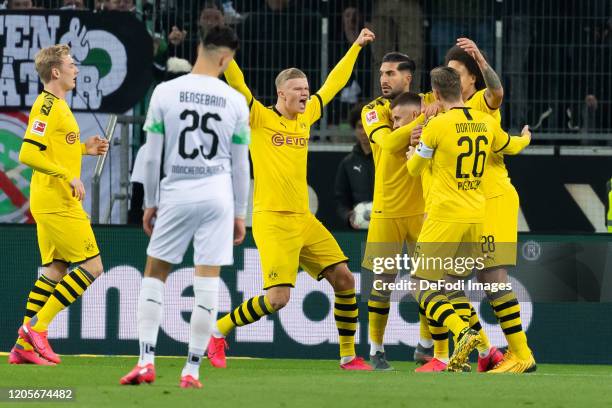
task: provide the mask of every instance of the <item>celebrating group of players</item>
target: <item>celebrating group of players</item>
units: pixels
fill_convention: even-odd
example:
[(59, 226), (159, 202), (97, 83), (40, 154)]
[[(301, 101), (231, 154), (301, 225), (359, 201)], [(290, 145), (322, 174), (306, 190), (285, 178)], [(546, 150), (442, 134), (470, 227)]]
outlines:
[[(525, 126), (520, 137), (511, 137), (500, 128), (500, 108), (503, 97), (503, 89), (500, 81), (473, 41), (461, 37), (446, 55), (445, 66), (431, 70), (432, 91), (418, 95), (409, 92), (412, 75), (417, 67), (407, 55), (395, 52), (385, 55), (380, 69), (381, 96), (362, 108), (362, 123), (371, 143), (375, 166), (374, 198), (363, 266), (371, 270), (373, 257), (388, 256), (401, 251), (405, 243), (421, 256), (445, 258), (466, 255), (483, 258), (485, 268), (475, 272), (479, 281), (490, 283), (508, 283), (507, 266), (515, 265), (518, 215), (518, 196), (510, 181), (503, 159), (503, 154), (517, 154), (530, 143), (530, 132)], [(521, 325), (519, 304), (512, 290), (488, 291), (487, 296), (509, 344), (505, 355), (490, 344), (464, 291), (460, 290), (447, 291), (427, 289), (416, 291), (420, 320), (420, 339), (414, 355), (416, 361), (423, 364), (416, 372), (465, 371), (469, 354), (475, 346), (479, 352), (478, 371), (523, 373), (535, 370), (536, 366)], [(383, 338), (390, 306), (390, 292), (373, 287), (368, 302), (369, 317), (370, 359), (373, 367), (382, 370), (391, 369), (384, 352)], [(413, 279), (418, 280), (455, 282), (466, 278), (465, 274), (438, 267), (417, 269)], [(386, 271), (377, 279), (389, 282), (396, 280), (397, 271)], [(455, 341), (454, 352), (449, 361), (448, 329), (453, 333)]]
[[(234, 58), (239, 39), (229, 27), (216, 27), (201, 35), (197, 59), (191, 73), (157, 86), (152, 96), (144, 128), (147, 134), (144, 157), (145, 212), (142, 226), (151, 238), (138, 303), (137, 319), (140, 353), (137, 366), (120, 380), (121, 385), (155, 381), (155, 348), (163, 309), (165, 281), (174, 264), (180, 264), (191, 240), (194, 246), (194, 303), (191, 318), (187, 361), (181, 374), (180, 387), (200, 389), (199, 368), (205, 352), (214, 367), (226, 367), (226, 336), (235, 327), (246, 326), (286, 306), (300, 266), (313, 278), (328, 281), (335, 291), (334, 316), (339, 335), (340, 367), (346, 370), (391, 369), (384, 352), (383, 340), (391, 293), (372, 289), (369, 299), (370, 365), (354, 353), (358, 317), (355, 282), (346, 257), (329, 231), (309, 212), (306, 167), (310, 127), (321, 117), (324, 108), (348, 82), (362, 47), (375, 40), (374, 33), (365, 28), (316, 93), (311, 95), (305, 74), (297, 68), (286, 69), (276, 76), (277, 103), (266, 108), (252, 95)], [(516, 154), (530, 142), (527, 128), (520, 137), (509, 137), (499, 126), (503, 86), (472, 41), (462, 38), (448, 53), (446, 66), (432, 70), (432, 92), (418, 95), (408, 92), (416, 64), (403, 53), (387, 53), (380, 68), (382, 96), (363, 108), (362, 121), (372, 145), (375, 163), (375, 192), (364, 267), (371, 269), (371, 259), (379, 255), (376, 244), (389, 243), (394, 248), (416, 242), (415, 250), (428, 256), (455, 256), (461, 243), (488, 243), (487, 267), (476, 274), (482, 282), (507, 282), (505, 266), (515, 264), (515, 251), (496, 251), (495, 242), (516, 243), (518, 198), (504, 168), (503, 153)], [(9, 358), (10, 363), (57, 364), (61, 361), (47, 342), (47, 327), (56, 315), (82, 295), (104, 269), (89, 221), (81, 205), (85, 190), (79, 179), (82, 154), (106, 154), (109, 142), (96, 136), (79, 145), (79, 128), (63, 97), (74, 89), (77, 70), (67, 46), (57, 45), (40, 50), (35, 65), (45, 87), (33, 106), (19, 160), (35, 170), (31, 185), (31, 210), (35, 219), (44, 270), (29, 294), (23, 324)], [(479, 371), (504, 372), (528, 372), (536, 367), (521, 326), (519, 304), (512, 290), (486, 293), (509, 343), (505, 356), (490, 345), (464, 292), (427, 289), (416, 292), (421, 318), (421, 337), (414, 357), (425, 364), (416, 371), (465, 371), (471, 350), (479, 348)], [(249, 181), (248, 149), (251, 153), (254, 175), (253, 235), (261, 258), (265, 294), (248, 299), (217, 321), (219, 267), (233, 263), (232, 246), (243, 242)], [(431, 281), (459, 279), (449, 271), (424, 268), (413, 278)], [(448, 330), (455, 336), (454, 352), (449, 360)], [(382, 274), (387, 281), (395, 280), (397, 270)], [(224, 72), (227, 84), (217, 78)]]

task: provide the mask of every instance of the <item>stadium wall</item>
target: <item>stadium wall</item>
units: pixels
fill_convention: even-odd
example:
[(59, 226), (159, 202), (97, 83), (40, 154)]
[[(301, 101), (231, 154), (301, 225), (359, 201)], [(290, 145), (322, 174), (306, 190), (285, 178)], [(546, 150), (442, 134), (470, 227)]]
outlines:
[[(539, 362), (612, 364), (608, 344), (612, 329), (612, 235), (538, 235), (522, 234), (519, 245), (519, 265), (512, 273), (512, 282), (522, 304), (523, 320), (532, 347)], [(57, 352), (67, 354), (137, 354), (136, 306), (141, 277), (144, 267), (147, 238), (138, 227), (95, 227), (106, 272), (70, 309), (61, 313), (50, 327), (50, 339)], [(315, 282), (305, 273), (299, 273), (290, 304), (276, 315), (235, 331), (229, 338), (231, 356), (302, 358), (337, 358), (337, 334), (332, 314), (333, 294), (328, 284)], [(35, 227), (30, 225), (0, 225), (1, 246), (0, 299), (0, 350), (8, 351), (13, 344), (24, 310), (26, 297), (36, 276), (40, 272)], [(192, 305), (192, 250), (166, 281), (165, 312), (158, 343), (158, 355), (183, 355), (186, 350), (189, 317)], [(246, 243), (235, 249), (235, 267), (223, 267), (219, 313), (227, 312), (245, 299), (260, 293), (261, 277), (258, 253), (249, 232)], [(407, 295), (392, 304), (386, 341), (391, 359), (410, 360), (418, 337), (417, 305)], [(356, 272), (357, 291), (367, 292), (366, 272), (360, 273), (360, 261), (365, 234), (354, 232), (336, 232), (335, 236), (350, 259), (350, 268)], [(504, 346), (503, 336), (487, 303), (477, 301), (475, 305), (480, 312), (485, 329), (494, 345)], [(358, 344), (358, 353), (367, 354), (367, 306), (362, 295)], [(483, 293), (472, 293), (472, 299), (483, 300)]]
[[(608, 148), (567, 147), (555, 148), (551, 146), (540, 149), (529, 149), (519, 156), (505, 156), (505, 161), (511, 179), (519, 194), (521, 207), (521, 220), (518, 231), (544, 233), (567, 233), (606, 232), (605, 204), (607, 200), (606, 184), (612, 175), (612, 149)], [(347, 152), (310, 151), (308, 165), (308, 182), (318, 197), (316, 201), (317, 205), (317, 216), (327, 227), (335, 230), (348, 228), (337, 215), (334, 197), (334, 182), (330, 175), (334, 175), (338, 165)]]

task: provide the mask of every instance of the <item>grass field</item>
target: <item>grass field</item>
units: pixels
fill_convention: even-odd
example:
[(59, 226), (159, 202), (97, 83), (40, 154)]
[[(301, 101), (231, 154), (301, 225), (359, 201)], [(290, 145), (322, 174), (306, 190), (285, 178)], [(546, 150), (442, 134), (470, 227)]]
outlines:
[(415, 374), (413, 362), (394, 362), (397, 370), (392, 372), (342, 372), (335, 361), (324, 360), (236, 359), (228, 359), (228, 369), (212, 369), (205, 360), (201, 373), (204, 388), (197, 390), (183, 390), (178, 387), (178, 379), (184, 362), (183, 358), (158, 358), (156, 362), (157, 380), (154, 385), (120, 386), (117, 381), (135, 364), (135, 357), (87, 357), (65, 356), (61, 365), (55, 367), (11, 366), (4, 361), (0, 366), (0, 388), (49, 388), (66, 387), (75, 389), (76, 403), (0, 403), (4, 406), (50, 407), (55, 406), (101, 407), (183, 408), (192, 406), (207, 407), (266, 407), (309, 408), (372, 407), (487, 407), (491, 408), (512, 407), (612, 407), (612, 366), (539, 365), (536, 373), (521, 376), (466, 373)]

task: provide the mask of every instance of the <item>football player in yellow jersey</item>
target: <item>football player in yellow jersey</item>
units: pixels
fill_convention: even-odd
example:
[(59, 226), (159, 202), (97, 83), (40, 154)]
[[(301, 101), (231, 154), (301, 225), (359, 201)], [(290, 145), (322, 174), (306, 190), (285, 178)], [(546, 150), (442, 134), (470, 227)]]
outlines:
[[(476, 47), (472, 41), (466, 38), (460, 38), (455, 46), (448, 51), (445, 60), (445, 64), (457, 70), (461, 76), (462, 98), (466, 106), (488, 113), (500, 121), (499, 108), (503, 98), (503, 88), (494, 70), (489, 66), (483, 57), (480, 65), (461, 47)], [(502, 353), (491, 345), (473, 308), (468, 308), (464, 291), (456, 291), (448, 294), (449, 299), (463, 319), (470, 322), (470, 326), (480, 333), (481, 341), (478, 346), (478, 370), (482, 372), (490, 370), (503, 359)], [(434, 359), (428, 362), (422, 367), (416, 370), (424, 372), (444, 370), (448, 355), (447, 328), (437, 327), (430, 321), (429, 330), (437, 332), (432, 335), (434, 344)], [(441, 109), (440, 102), (430, 104), (424, 108), (426, 119)], [(430, 173), (427, 168), (424, 172), (423, 182), (425, 182)], [(428, 329), (421, 320), (421, 332)], [(487, 80), (483, 79), (486, 74)], [(428, 188), (424, 186), (424, 190)]]
[[(514, 265), (516, 256), (518, 197), (510, 183), (501, 153), (492, 153), (486, 165), (491, 169), (485, 174), (483, 184), (487, 200), (494, 198), (493, 204), (486, 207), (485, 231), (481, 239), (488, 247), (497, 248), (496, 260), (501, 265)], [(467, 38), (458, 38), (457, 45), (448, 50), (444, 63), (460, 72), (462, 88), (462, 98), (467, 106), (490, 114), (501, 122), (499, 108), (503, 99), (503, 88), (497, 75), (488, 63), (474, 42)], [(518, 302), (505, 300), (517, 300), (511, 292), (500, 292), (496, 294), (488, 293), (491, 304), (497, 307), (504, 304), (503, 309), (495, 312), (499, 319), (504, 316), (512, 316), (517, 317), (512, 319), (502, 319), (500, 323), (509, 343), (515, 344), (514, 348), (521, 350), (521, 356), (532, 355), (528, 349), (525, 336), (520, 325), (520, 311)], [(460, 310), (462, 318), (469, 320), (471, 327), (480, 332), (482, 341), (479, 346), (478, 370), (482, 372), (490, 370), (502, 361), (503, 356), (496, 348), (491, 346), (474, 309), (467, 309), (463, 292), (449, 293), (451, 302)], [(476, 274), (480, 282), (507, 282), (507, 272), (500, 270), (493, 265), (492, 258), (487, 257), (487, 267), (492, 270)], [(433, 103), (424, 109), (426, 118), (440, 108), (439, 103)], [(435, 349), (445, 349), (448, 355), (448, 344), (434, 341)], [(505, 200), (498, 198), (501, 185), (509, 193), (505, 195)], [(439, 370), (444, 366), (437, 361), (431, 361), (428, 365), (435, 365)], [(506, 203), (504, 211), (497, 209), (502, 201)], [(418, 128), (413, 133), (413, 138), (418, 139)], [(529, 133), (525, 127), (522, 133)], [(517, 366), (526, 366), (523, 362)]]
[[(415, 243), (422, 225), (424, 205), (420, 178), (410, 177), (405, 166), (405, 153), (410, 143), (411, 130), (424, 122), (424, 115), (419, 115), (403, 127), (393, 130), (393, 122), (390, 105), (392, 99), (405, 92), (409, 92), (413, 74), (416, 68), (414, 61), (404, 54), (397, 52), (390, 52), (383, 57), (380, 69), (380, 81), (382, 96), (376, 99), (362, 109), (362, 123), (371, 144), (375, 166), (375, 179), (373, 205), (364, 258), (362, 266), (367, 270), (372, 271), (374, 258), (394, 256), (401, 252), (405, 243)], [(392, 370), (386, 358), (383, 341), (390, 305), (390, 291), (381, 291), (374, 288), (378, 281), (393, 282), (398, 271), (390, 270), (374, 278), (373, 285), (368, 301), (368, 309), (370, 352), (370, 362), (376, 370)], [(433, 100), (431, 94), (421, 96), (425, 105)], [(432, 342), (428, 330), (423, 333), (429, 337), (423, 342)]]
[(355, 354), (354, 341), (357, 326), (358, 308), (356, 300), (354, 278), (347, 265), (347, 259), (331, 234), (309, 210), (306, 174), (307, 150), (311, 126), (321, 117), (324, 108), (349, 80), (361, 48), (374, 40), (374, 33), (364, 28), (355, 42), (329, 75), (322, 87), (311, 97), (307, 77), (297, 68), (286, 69), (278, 75), (275, 82), (278, 98), (274, 106), (264, 107), (251, 93), (237, 64), (233, 60), (225, 73), (228, 83), (245, 96), (250, 109), (250, 123), (252, 134), (250, 149), (254, 172), (253, 234), (261, 259), (265, 294), (247, 300), (217, 322), (218, 330), (211, 339), (208, 349), (209, 359), (214, 366), (225, 367), (225, 337), (232, 329), (252, 323), (284, 307), (289, 301), (291, 289), (295, 284), (299, 265), (315, 280), (327, 279), (335, 291), (334, 315), (339, 335), (341, 368), (349, 370), (371, 370), (370, 366)]
[[(67, 45), (55, 45), (40, 50), (35, 58), (35, 67), (44, 85), (44, 89), (33, 104), (19, 157), (20, 162), (32, 168), (33, 174), (30, 186), (30, 209), (37, 225), (38, 242), (44, 269), (28, 296), (23, 324), (19, 330), (19, 337), (9, 356), (9, 362), (15, 364), (27, 363), (50, 365), (60, 363), (60, 358), (51, 348), (47, 340), (47, 327), (56, 315), (80, 297), (83, 293), (103, 271), (100, 255), (90, 223), (81, 203), (85, 195), (85, 190), (80, 178), (82, 155), (100, 155), (108, 151), (108, 141), (97, 136), (91, 137), (84, 143), (80, 143), (80, 134), (78, 125), (64, 98), (66, 94), (74, 89), (78, 72)], [(67, 274), (70, 265), (74, 265), (73, 269)]]
[[(417, 284), (416, 297), (427, 318), (449, 328), (456, 338), (455, 349), (446, 368), (450, 371), (462, 371), (470, 352), (480, 343), (480, 335), (463, 319), (444, 293), (445, 287), (435, 283), (442, 281), (449, 283), (461, 282), (483, 259), (484, 255), (479, 249), (485, 208), (485, 195), (481, 187), (487, 156), (492, 152), (518, 153), (528, 144), (529, 136), (511, 138), (490, 115), (465, 106), (461, 96), (460, 75), (451, 67), (439, 67), (431, 71), (432, 88), (436, 98), (442, 105), (444, 112), (431, 119), (425, 126), (417, 149), (410, 147), (407, 167), (411, 175), (418, 176), (431, 162), (432, 170), (431, 201), (426, 219), (418, 239), (415, 255), (423, 261), (412, 272)], [(465, 298), (468, 308), (470, 308), (469, 300)], [(449, 258), (453, 263), (448, 266)]]
[[(419, 307), (420, 333), (419, 340), (415, 349), (413, 358), (417, 364), (422, 366), (415, 369), (415, 372), (421, 372), (442, 371), (445, 369), (449, 351), (448, 342), (448, 329), (432, 320), (427, 319), (423, 309)], [(397, 129), (408, 124), (414, 120), (413, 103), (409, 97), (410, 93), (404, 93), (394, 98), (390, 105), (393, 121), (393, 128)], [(431, 200), (428, 200), (428, 196), (431, 178), (431, 166), (427, 166), (422, 172), (420, 176), (420, 181), (422, 185), (425, 217)], [(422, 126), (420, 125), (413, 130), (410, 143), (413, 147), (418, 143)]]
[[(507, 266), (516, 266), (516, 253), (519, 203), (519, 197), (509, 178), (502, 152), (489, 155), (486, 172), (483, 179), (483, 187), (487, 201), (483, 231), (481, 238), (482, 244), (491, 250), (486, 259), (485, 268), (477, 273), (478, 282), (493, 283), (508, 283)], [(467, 106), (492, 115), (497, 121), (501, 123), (500, 107), (503, 97), (503, 88), (499, 77), (489, 65), (475, 43), (467, 38), (459, 38), (456, 46), (449, 50), (445, 59), (446, 65), (455, 69), (460, 73), (462, 86), (462, 98)], [(521, 324), (520, 307), (515, 294), (512, 290), (494, 292), (487, 292), (487, 296), (509, 345), (509, 352), (501, 364), (499, 354), (494, 347), (490, 348), (491, 352), (483, 358), (483, 350), (479, 350), (479, 371), (488, 371), (496, 365), (500, 365), (492, 372), (529, 372), (535, 370), (536, 365)], [(477, 328), (481, 327), (475, 312), (469, 322)], [(529, 132), (524, 128), (523, 133)]]

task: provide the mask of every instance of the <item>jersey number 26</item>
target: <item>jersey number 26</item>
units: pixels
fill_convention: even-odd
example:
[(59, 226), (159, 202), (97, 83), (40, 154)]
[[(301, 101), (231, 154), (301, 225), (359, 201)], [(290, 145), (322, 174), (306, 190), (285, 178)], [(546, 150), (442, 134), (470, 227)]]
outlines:
[(463, 161), (465, 158), (474, 156), (471, 174), (473, 177), (482, 177), (486, 161), (486, 151), (481, 150), (481, 145), (487, 145), (488, 141), (487, 136), (481, 135), (476, 138), (474, 143), (471, 138), (467, 136), (463, 136), (458, 139), (457, 144), (460, 147), (467, 144), (467, 151), (461, 153), (457, 156), (456, 173), (456, 179), (469, 178), (470, 174), (463, 172)]

